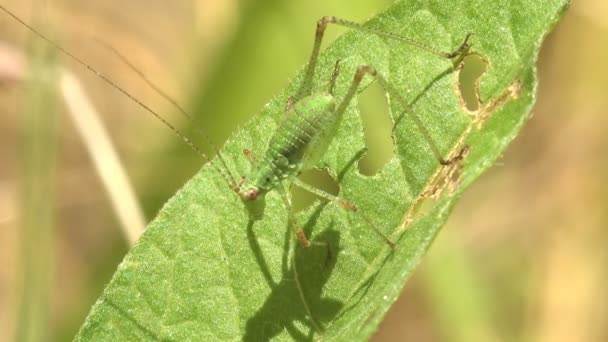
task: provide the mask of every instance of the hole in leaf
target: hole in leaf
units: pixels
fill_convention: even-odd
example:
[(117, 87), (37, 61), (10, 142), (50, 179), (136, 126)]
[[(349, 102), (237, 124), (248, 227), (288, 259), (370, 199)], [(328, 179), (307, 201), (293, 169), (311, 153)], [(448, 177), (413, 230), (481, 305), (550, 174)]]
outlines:
[[(329, 174), (326, 170), (311, 169), (303, 172), (299, 177), (300, 180), (316, 188), (333, 195), (337, 196), (339, 192), (339, 188), (338, 184)], [(313, 194), (294, 185), (291, 189), (294, 211), (302, 210), (313, 204), (315, 200), (323, 199)]]
[(374, 82), (359, 95), (358, 101), (362, 119), (366, 145), (368, 150), (364, 157), (358, 163), (359, 172), (364, 175), (372, 176), (378, 172), (386, 163), (392, 159), (394, 155), (393, 142), (391, 137), (392, 131), (392, 122), (390, 118), (388, 106), (384, 91), (378, 82)]
[(459, 91), (467, 109), (471, 111), (476, 111), (479, 105), (475, 87), (475, 83), (482, 74), (486, 71), (487, 67), (486, 62), (478, 55), (472, 54), (465, 57), (463, 61), (463, 67), (459, 75)]

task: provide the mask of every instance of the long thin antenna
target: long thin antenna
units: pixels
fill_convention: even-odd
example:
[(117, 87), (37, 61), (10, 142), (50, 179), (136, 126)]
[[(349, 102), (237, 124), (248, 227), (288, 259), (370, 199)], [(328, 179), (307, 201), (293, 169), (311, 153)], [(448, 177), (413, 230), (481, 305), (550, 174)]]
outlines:
[[(191, 121), (195, 122), (193, 115), (189, 114), (177, 101), (164, 90), (155, 83), (140, 69), (123, 54), (117, 49), (108, 43), (99, 38), (95, 37), (94, 40), (115, 55), (129, 68), (135, 73), (154, 91), (168, 102), (175, 108), (185, 117)], [(231, 172), (219, 150), (210, 137), (201, 129), (195, 125), (195, 132), (201, 136), (206, 142), (213, 149), (224, 168), (224, 169), (227, 174), (223, 177), (232, 182), (236, 179)], [(219, 168), (218, 171), (222, 172)]]
[[(157, 112), (151, 108), (138, 98), (131, 94), (114, 82), (111, 79), (95, 69), (87, 63), (58, 44), (17, 16), (0, 4), (0, 9), (25, 27), (34, 34), (83, 67), (101, 79), (113, 88), (121, 93), (146, 111), (154, 116), (170, 129), (187, 145), (201, 157), (212, 165), (226, 180), (231, 187), (236, 183), (235, 179), (231, 174), (219, 152), (215, 147), (215, 149), (226, 170), (223, 170), (211, 162), (211, 160), (194, 142)], [(165, 97), (164, 92), (160, 91), (158, 93)], [(179, 110), (187, 116), (189, 115), (185, 111)], [(178, 104), (175, 108), (181, 108)]]

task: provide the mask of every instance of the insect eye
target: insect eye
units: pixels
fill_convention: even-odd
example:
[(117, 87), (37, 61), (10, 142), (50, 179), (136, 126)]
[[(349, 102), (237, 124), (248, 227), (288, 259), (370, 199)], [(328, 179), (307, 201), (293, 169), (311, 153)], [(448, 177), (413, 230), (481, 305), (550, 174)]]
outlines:
[(257, 189), (250, 189), (246, 191), (246, 198), (249, 200), (255, 200), (257, 198), (258, 194), (258, 193)]

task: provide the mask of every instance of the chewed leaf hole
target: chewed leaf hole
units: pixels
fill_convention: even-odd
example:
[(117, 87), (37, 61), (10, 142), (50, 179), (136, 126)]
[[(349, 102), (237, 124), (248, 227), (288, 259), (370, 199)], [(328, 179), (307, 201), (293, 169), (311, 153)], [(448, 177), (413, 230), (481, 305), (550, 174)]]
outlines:
[(371, 176), (375, 175), (384, 165), (394, 157), (394, 153), (393, 142), (391, 137), (392, 131), (392, 122), (389, 115), (389, 110), (386, 97), (383, 88), (375, 81), (361, 93), (358, 98), (361, 115), (363, 123), (367, 152), (363, 158), (358, 163), (359, 172), (364, 175)]
[[(322, 190), (330, 194), (337, 196), (339, 192), (339, 185), (329, 174), (326, 170), (314, 169), (303, 171), (299, 177), (302, 181), (320, 190)], [(293, 197), (293, 205), (295, 212), (304, 209), (313, 204), (314, 201), (321, 198), (311, 193), (296, 186), (292, 186), (291, 192)]]
[(478, 54), (470, 54), (464, 58), (462, 70), (460, 71), (458, 83), (461, 96), (467, 110), (472, 111), (476, 111), (479, 107), (479, 101), (475, 84), (479, 78), (487, 69), (487, 64)]

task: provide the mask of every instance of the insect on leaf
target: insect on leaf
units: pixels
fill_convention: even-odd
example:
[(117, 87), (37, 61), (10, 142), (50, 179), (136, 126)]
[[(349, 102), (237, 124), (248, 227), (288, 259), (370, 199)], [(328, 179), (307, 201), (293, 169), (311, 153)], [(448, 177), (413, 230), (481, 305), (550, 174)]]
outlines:
[[(355, 160), (365, 146), (356, 96), (321, 163), (339, 183), (340, 195), (356, 204), (372, 224), (397, 244), (393, 251), (374, 234), (361, 216), (331, 203), (319, 202), (295, 216), (311, 240), (329, 242), (331, 249), (295, 247), (295, 262), (290, 261), (294, 238), (284, 205), (276, 190), (268, 193), (262, 220), (251, 221), (243, 203), (214, 169), (206, 164), (164, 207), (123, 261), (80, 330), (77, 340), (124, 340), (149, 339), (192, 340), (311, 340), (364, 340), (371, 335), (436, 236), (461, 192), (498, 158), (526, 121), (535, 98), (535, 65), (540, 44), (568, 5), (567, 0), (521, 1), (460, 1), (434, 2), (398, 1), (365, 25), (417, 39), (446, 52), (458, 47), (468, 32), (474, 32), (471, 51), (483, 59), (488, 67), (477, 85), (478, 109), (467, 111), (458, 91), (459, 65), (404, 44), (355, 31), (344, 34), (322, 52), (314, 82), (319, 86), (328, 80), (338, 59), (341, 69), (336, 86), (336, 97), (343, 96), (359, 64), (373, 65), (410, 103), (444, 156), (462, 156), (460, 163), (441, 166), (409, 115), (398, 121), (393, 136), (395, 155), (373, 178), (360, 175)], [(233, 172), (245, 175), (252, 167), (241, 151), (248, 149), (260, 157), (282, 117), (288, 97), (296, 93), (302, 77), (301, 71), (282, 92), (273, 98), (259, 114), (232, 135), (221, 151)], [(391, 116), (395, 122), (405, 108), (389, 96)], [(361, 92), (374, 78), (366, 77)]]

